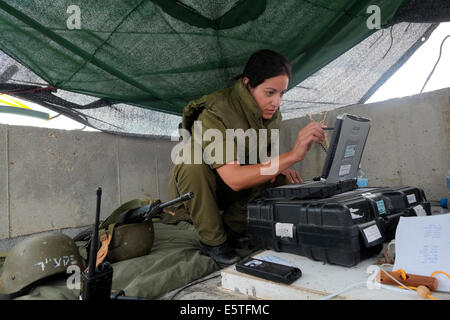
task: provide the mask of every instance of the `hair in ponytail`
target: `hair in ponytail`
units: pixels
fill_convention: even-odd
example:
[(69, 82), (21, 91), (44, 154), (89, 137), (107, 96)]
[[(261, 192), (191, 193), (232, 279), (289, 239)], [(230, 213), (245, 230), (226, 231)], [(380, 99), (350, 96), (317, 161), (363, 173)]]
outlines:
[(235, 80), (245, 77), (249, 78), (249, 85), (254, 88), (262, 83), (267, 79), (281, 75), (286, 75), (290, 80), (292, 71), (291, 70), (291, 65), (288, 59), (282, 55), (272, 50), (265, 49), (256, 52), (252, 54), (247, 63), (244, 69), (243, 73), (233, 78)]

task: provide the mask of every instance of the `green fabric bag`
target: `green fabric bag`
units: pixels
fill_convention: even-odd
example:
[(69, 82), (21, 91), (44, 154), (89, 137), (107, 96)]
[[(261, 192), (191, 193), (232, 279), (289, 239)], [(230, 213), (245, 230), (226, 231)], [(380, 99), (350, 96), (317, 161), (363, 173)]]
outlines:
[[(112, 264), (113, 270), (112, 290), (124, 290), (127, 296), (136, 296), (151, 299), (156, 299), (171, 291), (214, 272), (220, 269), (210, 257), (200, 254), (198, 243), (198, 236), (193, 226), (186, 222), (180, 222), (175, 225), (170, 225), (160, 222), (154, 222), (155, 240), (150, 254), (118, 262)], [(78, 300), (79, 289), (68, 289), (66, 280), (56, 280), (36, 287), (27, 294), (16, 299), (21, 300)]]

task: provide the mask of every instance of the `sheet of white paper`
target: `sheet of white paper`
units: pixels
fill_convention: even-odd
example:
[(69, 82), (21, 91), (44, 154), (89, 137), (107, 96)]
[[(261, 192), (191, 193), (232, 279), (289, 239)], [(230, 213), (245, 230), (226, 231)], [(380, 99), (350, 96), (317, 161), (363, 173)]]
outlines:
[[(443, 271), (450, 275), (450, 214), (440, 214), (442, 215), (411, 217), (401, 217), (397, 227), (395, 241), (395, 252), (396, 256), (393, 270), (404, 269), (407, 273), (420, 275), (429, 276), (435, 271)], [(450, 292), (450, 280), (446, 275), (438, 274), (435, 276), (439, 283), (438, 291)]]

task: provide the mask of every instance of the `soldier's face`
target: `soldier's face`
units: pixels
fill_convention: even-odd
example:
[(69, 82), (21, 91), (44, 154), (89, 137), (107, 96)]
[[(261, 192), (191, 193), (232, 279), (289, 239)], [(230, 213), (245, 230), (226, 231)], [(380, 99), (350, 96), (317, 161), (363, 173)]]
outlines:
[(281, 75), (266, 79), (264, 82), (254, 88), (248, 85), (249, 81), (245, 76), (243, 80), (249, 91), (257, 103), (261, 110), (263, 119), (271, 119), (279, 107), (281, 103), (282, 98), (288, 87), (289, 79), (287, 75)]

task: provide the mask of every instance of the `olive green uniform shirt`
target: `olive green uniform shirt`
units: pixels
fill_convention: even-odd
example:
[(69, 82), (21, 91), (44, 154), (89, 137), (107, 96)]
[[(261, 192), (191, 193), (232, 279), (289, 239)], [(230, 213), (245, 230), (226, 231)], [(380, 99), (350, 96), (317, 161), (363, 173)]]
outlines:
[[(262, 160), (259, 153), (259, 141), (266, 136), (267, 146), (261, 151), (263, 156), (268, 155), (271, 148), (271, 135), (273, 129), (279, 129), (281, 125), (281, 114), (278, 110), (269, 121), (262, 118), (261, 111), (256, 102), (243, 83), (241, 78), (231, 87), (221, 90), (202, 97), (189, 103), (185, 108), (183, 113), (182, 128), (191, 134), (190, 148), (193, 153), (195, 143), (198, 143), (197, 147), (205, 156), (205, 161), (195, 164), (180, 163), (175, 166), (169, 182), (169, 191), (172, 198), (187, 192), (194, 192), (194, 199), (179, 205), (175, 210), (175, 215), (182, 216), (189, 216), (198, 231), (200, 240), (206, 244), (214, 246), (222, 244), (226, 239), (226, 227), (238, 233), (245, 231), (246, 219), (246, 203), (258, 195), (271, 184), (267, 183), (253, 188), (235, 192), (225, 184), (215, 170), (225, 164), (237, 160), (242, 165), (252, 163), (258, 163)], [(251, 145), (246, 142), (244, 155), (237, 153), (239, 137), (228, 141), (232, 146), (227, 148), (227, 129), (240, 130), (245, 133), (253, 131), (256, 135), (256, 142)], [(222, 145), (218, 144), (214, 139), (201, 139), (200, 130), (204, 135), (209, 129), (213, 129), (221, 133)], [(277, 185), (285, 184), (287, 180), (277, 180)], [(201, 121), (201, 130), (198, 122), (194, 121)]]

